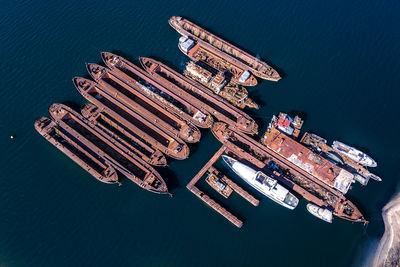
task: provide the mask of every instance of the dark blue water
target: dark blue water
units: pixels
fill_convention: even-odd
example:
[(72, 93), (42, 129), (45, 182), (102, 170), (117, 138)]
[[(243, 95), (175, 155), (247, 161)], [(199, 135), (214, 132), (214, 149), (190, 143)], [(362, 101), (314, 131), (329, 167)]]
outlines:
[[(3, 1), (0, 10), (0, 69), (2, 78), (0, 96), (0, 144), (2, 148), (0, 184), (0, 262), (7, 266), (125, 266), (134, 265), (205, 266), (235, 265), (268, 266), (339, 266), (369, 264), (369, 258), (384, 230), (380, 210), (393, 194), (400, 176), (398, 104), (400, 83), (400, 3), (396, 1), (253, 1), (102, 1)], [(171, 15), (185, 16), (276, 66), (284, 77), (279, 83), (263, 81), (249, 93), (264, 106), (253, 114), (260, 121), (269, 121), (272, 115), (280, 111), (301, 112), (306, 119), (305, 130), (311, 130), (332, 141), (338, 139), (363, 149), (377, 159), (379, 166), (373, 170), (384, 179), (382, 183), (371, 181), (366, 188), (355, 183), (349, 195), (370, 220), (368, 228), (337, 219), (330, 226), (307, 214), (303, 200), (295, 211), (289, 211), (264, 198), (256, 209), (238, 196), (222, 203), (246, 222), (240, 231), (186, 190), (185, 185), (220, 146), (210, 132), (203, 132), (201, 144), (190, 147), (193, 152), (188, 160), (170, 162), (169, 170), (161, 171), (175, 195), (172, 199), (145, 192), (129, 181), (123, 181), (123, 187), (102, 185), (34, 132), (33, 122), (37, 117), (46, 115), (48, 106), (56, 101), (82, 105), (84, 101), (72, 85), (71, 77), (86, 75), (84, 62), (100, 62), (100, 51), (118, 51), (132, 58), (152, 56), (181, 71), (187, 59), (177, 48), (178, 34), (166, 23)], [(214, 197), (223, 201), (203, 183), (199, 185)]]

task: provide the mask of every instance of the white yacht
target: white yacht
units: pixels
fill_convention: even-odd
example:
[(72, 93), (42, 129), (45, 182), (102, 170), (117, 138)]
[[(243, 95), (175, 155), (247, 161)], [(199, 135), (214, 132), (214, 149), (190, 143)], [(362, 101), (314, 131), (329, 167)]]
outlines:
[(299, 200), (287, 189), (280, 185), (277, 180), (270, 177), (260, 171), (257, 171), (246, 165), (228, 156), (224, 155), (222, 157), (225, 163), (239, 176), (245, 181), (258, 191), (274, 201), (279, 204), (289, 209), (293, 210), (298, 204)]
[(325, 208), (320, 207), (316, 205), (309, 203), (306, 207), (309, 212), (320, 219), (325, 221), (329, 223), (332, 223), (333, 215), (331, 211)]
[(346, 156), (352, 160), (362, 165), (369, 167), (376, 167), (377, 165), (376, 161), (366, 154), (352, 147), (338, 141), (334, 141), (332, 147), (332, 148)]

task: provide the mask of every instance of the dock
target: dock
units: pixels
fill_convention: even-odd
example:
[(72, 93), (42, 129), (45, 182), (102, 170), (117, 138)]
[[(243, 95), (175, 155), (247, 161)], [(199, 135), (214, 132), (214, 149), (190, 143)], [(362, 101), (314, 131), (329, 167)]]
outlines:
[(195, 185), (200, 179), (221, 156), (227, 148), (223, 145), (216, 153), (205, 165), (187, 185), (186, 188), (198, 197), (209, 206), (223, 216), (238, 228), (241, 228), (244, 223), (230, 212), (228, 211), (218, 203), (195, 186)]

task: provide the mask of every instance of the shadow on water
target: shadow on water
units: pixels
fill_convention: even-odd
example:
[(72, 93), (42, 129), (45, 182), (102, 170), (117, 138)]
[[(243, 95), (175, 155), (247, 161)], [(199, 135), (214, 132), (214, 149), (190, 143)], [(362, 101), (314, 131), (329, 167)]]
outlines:
[[(166, 183), (169, 190), (169, 191), (173, 193), (173, 190), (179, 188), (180, 186), (179, 181), (175, 173), (168, 168), (156, 168), (159, 173), (163, 178)], [(171, 160), (169, 159), (168, 159), (169, 161)]]
[(73, 101), (64, 101), (61, 103), (71, 108), (75, 111), (79, 113), (80, 113), (81, 104), (79, 102), (79, 104)]

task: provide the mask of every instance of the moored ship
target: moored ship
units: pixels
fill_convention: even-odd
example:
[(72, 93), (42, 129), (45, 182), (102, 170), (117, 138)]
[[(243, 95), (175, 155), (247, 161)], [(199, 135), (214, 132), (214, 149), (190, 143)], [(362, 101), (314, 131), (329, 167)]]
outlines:
[(170, 112), (162, 105), (145, 96), (140, 94), (132, 88), (132, 83), (129, 83), (129, 80), (114, 75), (111, 71), (106, 68), (96, 64), (90, 63), (86, 64), (88, 72), (99, 85), (109, 94), (113, 96), (131, 110), (139, 114), (149, 120), (156, 122), (155, 125), (159, 128), (181, 138), (183, 140), (189, 143), (195, 143), (200, 141), (201, 134), (198, 128)]
[(158, 149), (154, 148), (144, 140), (127, 129), (117, 121), (112, 119), (112, 118), (101, 112), (99, 108), (92, 104), (87, 103), (81, 109), (81, 114), (88, 120), (115, 139), (124, 144), (125, 146), (130, 148), (132, 152), (139, 156), (141, 159), (154, 166), (162, 167), (167, 166), (167, 161), (164, 155)]
[(205, 180), (209, 185), (224, 197), (227, 198), (230, 196), (233, 191), (233, 189), (226, 183), (222, 177), (216, 177), (218, 176), (214, 173), (209, 173), (209, 174)]
[(254, 120), (242, 110), (237, 109), (224, 99), (217, 95), (216, 95), (202, 85), (178, 73), (162, 63), (150, 58), (140, 58), (143, 68), (156, 79), (167, 86), (165, 88), (169, 90), (168, 92), (174, 92), (183, 96), (187, 99), (190, 99), (191, 102), (201, 106), (220, 121), (223, 121), (231, 125), (240, 131), (249, 134), (256, 134), (258, 131), (258, 126)]
[(92, 150), (79, 140), (69, 135), (66, 131), (61, 128), (53, 121), (45, 117), (41, 117), (35, 121), (34, 125), (36, 130), (48, 141), (79, 165), (100, 182), (110, 184), (119, 183), (117, 173), (113, 167), (103, 158), (96, 154), (96, 152)]
[(120, 103), (111, 96), (104, 92), (102, 88), (98, 86), (93, 82), (87, 79), (77, 77), (72, 80), (75, 86), (84, 98), (98, 107), (104, 112), (122, 124), (133, 133), (135, 133), (150, 143), (155, 147), (165, 154), (173, 158), (180, 160), (188, 158), (189, 154), (189, 147), (180, 138), (172, 136), (154, 126), (153, 122), (149, 122), (138, 114), (132, 112), (121, 103)]
[(368, 155), (354, 148), (343, 143), (338, 141), (334, 141), (332, 147), (334, 149), (340, 153), (343, 154), (352, 160), (362, 165), (369, 167), (376, 167), (377, 165), (376, 161), (371, 157)]
[(174, 16), (169, 19), (169, 23), (178, 33), (199, 43), (204, 46), (208, 47), (210, 50), (219, 55), (228, 61), (244, 69), (249, 71), (256, 76), (260, 78), (272, 81), (277, 81), (281, 79), (276, 70), (275, 70), (266, 63), (255, 57), (250, 55), (242, 50), (216, 36), (207, 31), (186, 19), (176, 16)]
[(246, 182), (254, 188), (261, 193), (274, 201), (279, 204), (287, 208), (292, 210), (296, 208), (298, 204), (299, 200), (287, 189), (280, 185), (277, 180), (270, 177), (260, 171), (257, 171), (250, 167), (228, 156), (224, 155), (222, 157), (225, 163), (239, 176)]
[[(183, 98), (180, 94), (176, 94), (166, 93), (164, 86), (154, 79), (155, 78), (139, 67), (127, 60), (114, 54), (107, 52), (102, 52), (101, 55), (105, 64), (106, 64), (109, 69), (108, 73), (118, 77), (126, 81), (135, 92), (153, 100), (165, 108), (164, 109), (189, 122), (201, 128), (210, 128), (213, 122), (213, 119), (209, 112), (201, 106), (196, 106), (193, 102)], [(96, 79), (100, 79), (102, 74), (100, 73), (94, 75)]]
[(202, 84), (208, 88), (214, 93), (219, 95), (223, 98), (229, 101), (233, 105), (242, 109), (246, 107), (259, 109), (259, 107), (253, 100), (248, 97), (248, 91), (242, 86), (235, 84), (229, 83), (231, 82), (226, 79), (226, 75), (220, 71), (214, 70), (208, 70), (204, 67), (191, 61), (186, 65), (186, 69), (184, 72), (185, 76), (195, 80)]
[(117, 141), (101, 132), (98, 128), (87, 120), (80, 114), (66, 106), (61, 104), (54, 104), (49, 107), (49, 112), (51, 116), (55, 121), (58, 126), (66, 130), (71, 135), (78, 139), (93, 150), (121, 173), (142, 188), (153, 193), (164, 194), (169, 194), (167, 186), (164, 180), (154, 168), (149, 165), (138, 157)]
[(320, 207), (314, 204), (310, 203), (308, 203), (306, 207), (309, 212), (313, 215), (320, 219), (329, 223), (332, 223), (333, 218), (333, 214), (329, 209)]

